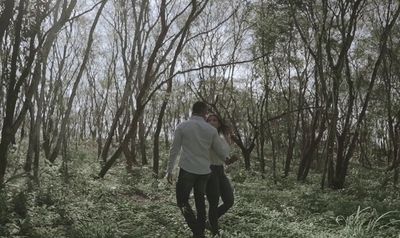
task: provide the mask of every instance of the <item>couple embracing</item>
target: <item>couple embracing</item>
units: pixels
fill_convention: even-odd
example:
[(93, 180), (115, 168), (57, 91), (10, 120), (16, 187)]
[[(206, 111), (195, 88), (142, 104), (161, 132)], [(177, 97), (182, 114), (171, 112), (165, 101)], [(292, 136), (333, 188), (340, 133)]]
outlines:
[[(181, 149), (182, 151), (179, 162), (180, 169), (176, 186), (176, 192), (177, 204), (183, 215), (189, 227), (193, 233), (193, 237), (205, 237), (206, 215), (205, 194), (209, 203), (209, 210), (208, 214), (210, 229), (213, 235), (219, 235), (218, 218), (226, 212), (233, 204), (233, 190), (229, 181), (224, 172), (224, 164), (230, 164), (238, 158), (236, 157), (229, 158), (230, 148), (230, 138), (228, 131), (216, 114), (208, 115), (208, 107), (206, 103), (199, 101), (193, 104), (192, 111), (192, 115), (190, 119), (179, 124), (176, 129), (170, 151), (170, 156), (167, 171), (167, 181), (172, 184), (172, 172)], [(189, 202), (190, 193), (193, 188), (196, 211), (197, 215), (194, 212)], [(223, 204), (219, 206), (219, 198), (221, 197)]]

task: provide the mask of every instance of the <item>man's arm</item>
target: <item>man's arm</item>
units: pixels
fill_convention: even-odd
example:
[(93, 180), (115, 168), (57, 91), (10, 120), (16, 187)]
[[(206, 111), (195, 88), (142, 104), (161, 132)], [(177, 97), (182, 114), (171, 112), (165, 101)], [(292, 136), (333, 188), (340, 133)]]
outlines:
[(217, 132), (213, 135), (212, 145), (211, 146), (213, 150), (216, 154), (220, 160), (225, 161), (229, 158), (229, 146), (227, 146), (223, 143), (221, 138), (220, 137)]
[(173, 141), (171, 145), (170, 151), (169, 160), (167, 168), (167, 179), (169, 183), (172, 183), (172, 172), (175, 166), (176, 161), (181, 149), (182, 137), (181, 131), (179, 126), (178, 126), (174, 133), (174, 136)]

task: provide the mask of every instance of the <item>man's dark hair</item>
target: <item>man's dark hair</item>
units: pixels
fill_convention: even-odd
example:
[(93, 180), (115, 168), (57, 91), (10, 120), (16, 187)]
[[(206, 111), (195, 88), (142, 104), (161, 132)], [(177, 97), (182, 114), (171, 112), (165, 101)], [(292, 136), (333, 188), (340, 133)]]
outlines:
[(192, 113), (197, 114), (203, 114), (207, 113), (208, 109), (208, 107), (206, 103), (201, 101), (198, 101), (194, 103), (192, 107)]

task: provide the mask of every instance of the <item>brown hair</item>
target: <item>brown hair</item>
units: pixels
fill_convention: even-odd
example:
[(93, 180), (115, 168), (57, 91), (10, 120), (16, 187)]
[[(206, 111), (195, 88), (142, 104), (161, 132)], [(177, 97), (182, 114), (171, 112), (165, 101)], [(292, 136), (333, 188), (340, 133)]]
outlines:
[(219, 134), (223, 134), (226, 138), (230, 138), (230, 128), (218, 115), (214, 113), (210, 113), (207, 117), (206, 121), (208, 122), (209, 118), (214, 117), (212, 116), (216, 117), (219, 122), (220, 125), (218, 129), (217, 127), (217, 130)]

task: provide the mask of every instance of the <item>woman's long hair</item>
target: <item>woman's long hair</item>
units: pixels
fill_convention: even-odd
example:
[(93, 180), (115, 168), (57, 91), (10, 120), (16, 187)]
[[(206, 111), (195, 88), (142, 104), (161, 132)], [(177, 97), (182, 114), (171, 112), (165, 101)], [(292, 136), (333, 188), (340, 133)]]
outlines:
[(224, 135), (224, 136), (228, 141), (230, 144), (231, 134), (230, 127), (216, 114), (214, 113), (212, 113), (208, 115), (206, 120), (208, 123), (209, 118), (214, 117), (216, 117), (219, 123), (219, 127), (217, 129), (218, 133)]

